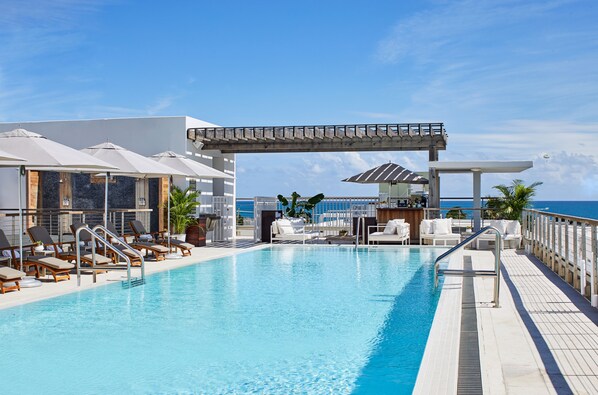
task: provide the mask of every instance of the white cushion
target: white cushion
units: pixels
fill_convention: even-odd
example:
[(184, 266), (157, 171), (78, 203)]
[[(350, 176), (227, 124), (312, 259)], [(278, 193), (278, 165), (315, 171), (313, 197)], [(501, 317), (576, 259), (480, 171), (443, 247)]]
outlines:
[(521, 225), (518, 220), (514, 220), (510, 221), (507, 221), (506, 226), (506, 232), (504, 232), (508, 235), (520, 235), (521, 233)]
[(390, 220), (398, 224), (401, 223), (405, 223), (405, 219), (394, 219)]
[(435, 219), (434, 222), (434, 232), (432, 232), (436, 235), (443, 235), (450, 234), (451, 232), (451, 220), (449, 219)]
[(397, 228), (397, 224), (392, 220), (391, 219), (386, 225), (383, 231), (383, 234), (392, 235), (392, 234), (396, 234)]
[[(7, 257), (12, 258), (12, 255), (11, 250), (3, 250), (2, 253), (3, 256)], [(15, 250), (14, 253), (16, 258), (20, 258), (20, 254), (19, 251)]]
[(153, 239), (152, 235), (148, 234), (143, 234), (139, 236), (138, 239), (142, 241), (153, 241)]
[(287, 235), (295, 233), (290, 221), (287, 219), (281, 219), (277, 221), (278, 223), (278, 229), (280, 232), (280, 234), (287, 234)]
[(506, 233), (506, 229), (507, 221), (501, 220), (493, 220), (491, 221), (490, 222), (490, 226), (492, 226), (499, 230), (499, 231), (503, 237)]
[(407, 223), (402, 223), (397, 226), (397, 234), (402, 237), (409, 236), (410, 232), (410, 225)]
[[(60, 253), (64, 251), (63, 250), (60, 246), (56, 246), (58, 251), (56, 252)], [(54, 247), (53, 245), (49, 245), (48, 247), (47, 245), (47, 249), (53, 251), (54, 251)]]
[(422, 220), (421, 224), (420, 225), (420, 233), (425, 234), (433, 234), (434, 232), (434, 220)]
[(294, 219), (290, 219), (289, 221), (294, 231), (294, 233), (301, 233), (304, 229), (305, 223), (303, 219), (301, 218), (292, 218)]
[(274, 221), (272, 224), (272, 233), (275, 234), (279, 234), (280, 232), (277, 225), (277, 221)]

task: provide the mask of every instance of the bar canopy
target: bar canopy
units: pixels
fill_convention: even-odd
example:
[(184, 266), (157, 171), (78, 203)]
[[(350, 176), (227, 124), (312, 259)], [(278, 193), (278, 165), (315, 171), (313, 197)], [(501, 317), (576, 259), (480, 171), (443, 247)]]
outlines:
[(429, 161), (429, 167), (438, 173), (473, 173), (473, 199), (474, 217), (473, 230), (476, 231), (481, 228), (481, 173), (519, 173), (533, 167), (533, 161), (439, 161)]
[(435, 169), (439, 172), (448, 173), (467, 173), (471, 172), (490, 173), (518, 173), (533, 167), (533, 161), (429, 161), (429, 167)]

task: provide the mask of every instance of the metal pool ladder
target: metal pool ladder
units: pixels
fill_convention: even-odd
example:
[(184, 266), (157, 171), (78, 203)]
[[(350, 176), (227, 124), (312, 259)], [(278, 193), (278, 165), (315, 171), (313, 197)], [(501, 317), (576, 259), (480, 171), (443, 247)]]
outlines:
[[(442, 254), (435, 260), (435, 289), (438, 285), (439, 275), (450, 276), (473, 277), (494, 277), (494, 299), (493, 301), (495, 309), (499, 307), (500, 275), (500, 253), (502, 249), (502, 240), (500, 231), (496, 228), (492, 226), (486, 226)], [(462, 249), (476, 240), (488, 231), (492, 231), (496, 234), (495, 243), (495, 266), (493, 270), (476, 270), (454, 269), (440, 269), (439, 265), (442, 260), (450, 256), (456, 251)]]
[[(77, 274), (77, 285), (80, 286), (81, 282), (81, 263), (80, 234), (83, 230), (88, 231), (91, 237), (92, 261), (94, 265), (90, 268), (85, 268), (85, 270), (92, 270), (94, 284), (96, 281), (96, 271), (119, 270), (127, 270), (127, 279), (122, 281), (123, 288), (129, 288), (145, 284), (145, 278), (144, 259), (142, 253), (133, 248), (125, 241), (120, 239), (119, 236), (111, 232), (102, 225), (97, 225), (91, 230), (87, 225), (81, 227), (76, 230), (75, 235), (77, 254), (77, 260), (76, 264)], [(119, 265), (107, 265), (95, 266), (96, 246), (97, 240), (106, 248), (111, 250), (117, 255), (125, 260), (127, 266)], [(139, 255), (141, 261), (140, 272), (140, 277), (131, 277), (131, 262), (129, 257), (107, 240), (108, 236), (115, 240), (119, 244)], [(105, 237), (101, 236), (98, 232), (98, 230), (104, 233)]]

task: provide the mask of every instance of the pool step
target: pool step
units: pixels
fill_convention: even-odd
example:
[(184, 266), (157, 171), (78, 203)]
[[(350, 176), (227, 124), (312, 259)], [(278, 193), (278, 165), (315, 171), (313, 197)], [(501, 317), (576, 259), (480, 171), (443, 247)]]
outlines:
[(146, 283), (145, 282), (144, 278), (140, 277), (134, 277), (136, 278), (131, 278), (131, 280), (130, 281), (126, 280), (121, 281), (122, 288), (127, 289), (138, 286), (144, 285)]
[(448, 269), (439, 269), (438, 274), (446, 276), (454, 276), (469, 277), (488, 276), (495, 277), (497, 273), (493, 270), (470, 270)]

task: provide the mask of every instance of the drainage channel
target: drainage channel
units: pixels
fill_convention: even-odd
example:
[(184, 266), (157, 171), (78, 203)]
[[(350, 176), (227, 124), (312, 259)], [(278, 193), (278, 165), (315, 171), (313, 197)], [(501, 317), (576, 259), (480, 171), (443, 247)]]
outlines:
[[(479, 394), (483, 393), (481, 373), (476, 308), (473, 281), (473, 277), (463, 277), (462, 294), (462, 304), (459, 355), (459, 363), (457, 387), (457, 394), (462, 395)], [(467, 256), (464, 259), (464, 270), (472, 270), (472, 264), (471, 257)]]

